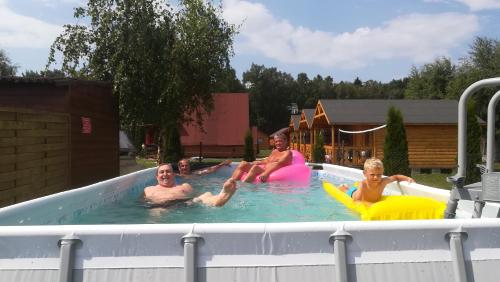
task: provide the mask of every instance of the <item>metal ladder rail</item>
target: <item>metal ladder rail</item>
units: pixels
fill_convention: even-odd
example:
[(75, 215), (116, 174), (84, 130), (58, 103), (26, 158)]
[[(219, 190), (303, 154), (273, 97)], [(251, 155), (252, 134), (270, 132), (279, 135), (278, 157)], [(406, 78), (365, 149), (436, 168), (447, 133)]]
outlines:
[[(444, 216), (446, 218), (455, 218), (457, 208), (459, 199), (465, 199), (480, 200), (480, 193), (464, 189), (464, 180), (466, 176), (466, 168), (467, 158), (466, 154), (467, 142), (467, 102), (470, 95), (485, 87), (500, 86), (500, 77), (496, 78), (492, 78), (481, 80), (472, 84), (464, 91), (459, 100), (458, 117), (458, 150), (457, 154), (458, 164), (456, 175), (448, 177), (447, 181), (453, 183), (453, 187), (447, 205)], [(481, 205), (477, 201), (478, 205), (474, 212), (473, 217), (479, 217), (481, 212)]]
[(486, 172), (493, 172), (494, 170), (495, 143), (496, 142), (495, 137), (495, 122), (496, 114), (495, 110), (500, 99), (500, 90), (490, 99), (488, 106), (487, 127), (487, 136), (486, 159)]

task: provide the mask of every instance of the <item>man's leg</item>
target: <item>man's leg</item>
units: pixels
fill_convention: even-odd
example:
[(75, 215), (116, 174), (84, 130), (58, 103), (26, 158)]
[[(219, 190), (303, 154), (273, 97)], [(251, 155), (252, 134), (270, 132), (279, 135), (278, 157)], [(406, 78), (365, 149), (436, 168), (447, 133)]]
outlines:
[(249, 171), (251, 167), (251, 165), (249, 162), (243, 161), (242, 161), (233, 172), (231, 178), (235, 180), (239, 180), (241, 178), (242, 174)]
[(216, 195), (211, 194), (213, 193), (207, 192), (205, 193), (200, 196), (193, 199), (193, 202), (198, 203), (196, 202), (201, 202), (206, 205), (209, 206), (223, 206), (232, 196), (236, 190), (236, 181), (231, 178), (230, 177), (223, 185), (223, 187), (220, 193)]
[(246, 176), (242, 181), (247, 182), (253, 182), (257, 176), (263, 172), (264, 172), (264, 168), (260, 167), (262, 166), (255, 165), (251, 167)]

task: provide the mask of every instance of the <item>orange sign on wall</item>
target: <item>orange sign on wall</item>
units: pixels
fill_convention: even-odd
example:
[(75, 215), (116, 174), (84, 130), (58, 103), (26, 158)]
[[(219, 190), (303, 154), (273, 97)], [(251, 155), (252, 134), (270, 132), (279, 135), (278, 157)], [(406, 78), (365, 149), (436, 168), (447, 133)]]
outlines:
[(81, 132), (84, 134), (90, 134), (92, 133), (92, 129), (91, 118), (87, 117), (81, 117), (82, 128)]

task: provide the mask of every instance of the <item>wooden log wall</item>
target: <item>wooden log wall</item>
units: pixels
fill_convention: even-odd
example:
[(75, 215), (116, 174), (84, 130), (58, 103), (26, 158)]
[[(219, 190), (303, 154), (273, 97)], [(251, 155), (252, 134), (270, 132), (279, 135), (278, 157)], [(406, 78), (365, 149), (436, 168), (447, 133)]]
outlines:
[(0, 207), (62, 191), (68, 188), (69, 174), (69, 115), (12, 108), (0, 108)]
[[(409, 159), (411, 168), (455, 168), (457, 164), (457, 125), (427, 125), (423, 126), (411, 125), (406, 125), (406, 130), (408, 143)], [(386, 129), (375, 131), (374, 135), (375, 155), (378, 158), (383, 159), (383, 146), (385, 141)]]

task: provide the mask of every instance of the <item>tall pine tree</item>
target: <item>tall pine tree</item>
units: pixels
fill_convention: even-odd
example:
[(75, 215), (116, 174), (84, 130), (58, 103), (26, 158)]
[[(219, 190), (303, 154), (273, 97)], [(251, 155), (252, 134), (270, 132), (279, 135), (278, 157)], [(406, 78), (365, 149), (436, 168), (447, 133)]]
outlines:
[(325, 153), (323, 135), (321, 134), (316, 134), (315, 137), (316, 142), (314, 143), (313, 148), (313, 162), (318, 163), (324, 163), (325, 161)]
[(246, 161), (250, 162), (255, 160), (255, 156), (253, 144), (253, 139), (251, 130), (250, 129), (246, 131), (245, 138), (244, 155), (243, 159)]
[(384, 146), (384, 173), (387, 175), (399, 174), (410, 175), (411, 172), (409, 168), (408, 147), (407, 139), (402, 114), (397, 108), (391, 106), (388, 111), (387, 125), (387, 129)]

